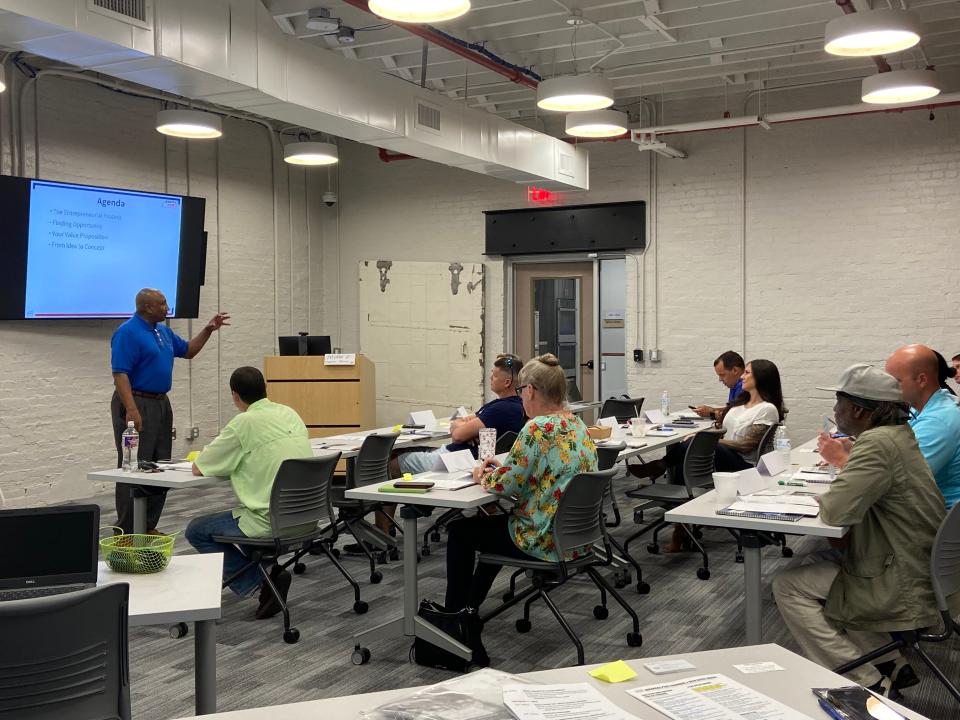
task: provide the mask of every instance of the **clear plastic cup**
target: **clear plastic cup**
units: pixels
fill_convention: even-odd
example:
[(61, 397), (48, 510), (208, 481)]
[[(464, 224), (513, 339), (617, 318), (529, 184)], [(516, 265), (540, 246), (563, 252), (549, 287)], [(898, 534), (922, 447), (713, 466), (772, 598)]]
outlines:
[(495, 453), (497, 434), (496, 428), (483, 428), (479, 430), (478, 449), (478, 461), (481, 462), (488, 458), (494, 457)]
[(631, 436), (637, 438), (646, 436), (647, 428), (647, 424), (643, 418), (635, 417), (637, 418), (631, 418), (629, 422)]
[(727, 507), (733, 503), (737, 497), (737, 493), (739, 473), (717, 472), (713, 472), (713, 478), (717, 507)]

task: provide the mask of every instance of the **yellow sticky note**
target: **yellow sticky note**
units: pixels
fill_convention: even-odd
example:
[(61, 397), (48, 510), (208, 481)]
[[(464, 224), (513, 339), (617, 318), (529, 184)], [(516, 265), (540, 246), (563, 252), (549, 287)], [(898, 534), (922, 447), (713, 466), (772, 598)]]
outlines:
[(402, 477), (403, 481), (408, 481), (408, 482), (413, 480), (413, 476), (412, 473), (406, 472), (405, 474), (404, 472)]
[(400, 432), (403, 428), (402, 424), (397, 424), (393, 426), (392, 427), (392, 432)]
[(637, 677), (637, 673), (630, 668), (624, 661), (620, 660), (603, 665), (589, 672), (590, 676), (606, 682), (612, 683), (621, 682)]
[(200, 452), (195, 450), (188, 453), (186, 457), (186, 461), (190, 462), (194, 462), (198, 456), (199, 456)]

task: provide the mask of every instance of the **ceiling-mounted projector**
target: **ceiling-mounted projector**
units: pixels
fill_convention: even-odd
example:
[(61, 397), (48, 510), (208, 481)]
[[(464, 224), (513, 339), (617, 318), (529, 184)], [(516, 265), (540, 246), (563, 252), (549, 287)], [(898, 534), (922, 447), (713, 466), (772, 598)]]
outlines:
[(340, 28), (341, 22), (340, 18), (331, 17), (330, 10), (320, 7), (313, 8), (308, 11), (308, 18), (306, 23), (306, 27), (313, 31), (323, 33), (331, 33), (335, 32)]

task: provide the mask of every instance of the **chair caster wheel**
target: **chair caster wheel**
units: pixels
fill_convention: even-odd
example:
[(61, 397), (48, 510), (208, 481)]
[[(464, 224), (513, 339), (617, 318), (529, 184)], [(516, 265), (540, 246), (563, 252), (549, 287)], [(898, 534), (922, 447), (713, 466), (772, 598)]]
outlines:
[(283, 637), (284, 641), (288, 644), (293, 644), (297, 643), (300, 637), (299, 629), (294, 628), (289, 628), (284, 631)]
[(507, 602), (511, 601), (514, 597), (514, 593), (510, 592), (507, 592), (502, 595), (502, 600), (503, 602)]
[(617, 589), (621, 589), (625, 587), (628, 583), (624, 581), (623, 577), (617, 576), (614, 579), (614, 587)]
[(389, 550), (387, 554), (391, 561), (399, 561), (400, 557), (399, 549), (395, 548)]
[(431, 533), (430, 537), (431, 541), (436, 542), (440, 542), (441, 538), (439, 531), (435, 531)]
[(386, 552), (380, 552), (375, 555), (376, 563), (380, 565), (384, 565), (388, 563), (388, 556)]
[(294, 563), (293, 570), (294, 574), (300, 575), (304, 573), (306, 569), (306, 565), (300, 562)]
[(421, 550), (421, 555), (425, 557), (430, 555), (431, 551), (429, 547), (427, 546), (423, 546)]
[(658, 543), (651, 543), (647, 545), (647, 549), (648, 553), (653, 554), (658, 554), (660, 549)]
[(637, 583), (637, 590), (638, 594), (649, 594), (650, 590), (650, 585), (646, 582), (642, 581)]
[(697, 569), (696, 573), (698, 578), (701, 580), (708, 580), (710, 577), (710, 573), (709, 569), (701, 567)]
[(530, 620), (526, 619), (518, 619), (515, 624), (517, 632), (521, 633), (525, 633), (529, 632), (532, 628), (532, 624)]
[(185, 637), (190, 632), (187, 623), (181, 622), (169, 626), (168, 631), (171, 638), (177, 639)]
[(333, 557), (338, 558), (339, 558), (341, 554), (339, 549), (337, 548), (330, 548), (330, 552)]
[(371, 657), (369, 649), (356, 646), (351, 656), (351, 663), (358, 666), (368, 663)]
[(593, 614), (596, 620), (604, 620), (608, 618), (609, 612), (607, 607), (603, 605), (598, 605), (593, 607)]
[(638, 632), (631, 632), (627, 634), (627, 642), (629, 646), (634, 647), (640, 647), (642, 644), (642, 635)]
[(383, 576), (380, 571), (373, 571), (370, 576), (370, 582), (373, 584), (377, 584), (381, 582)]
[(782, 557), (787, 558), (791, 558), (795, 555), (793, 549), (786, 546), (783, 546), (781, 550)]
[(740, 564), (744, 563), (744, 557), (743, 553), (739, 552), (735, 554), (735, 562)]
[(368, 610), (368, 603), (364, 601), (356, 601), (353, 606), (353, 611), (357, 614), (365, 614)]

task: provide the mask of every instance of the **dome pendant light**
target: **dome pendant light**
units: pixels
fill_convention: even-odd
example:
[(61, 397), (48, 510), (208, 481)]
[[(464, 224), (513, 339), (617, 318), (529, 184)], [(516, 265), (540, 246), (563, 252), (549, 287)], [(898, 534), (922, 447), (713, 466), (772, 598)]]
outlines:
[(937, 79), (936, 73), (931, 70), (922, 69), (918, 70), (899, 70), (881, 73), (864, 78), (862, 82), (862, 102), (873, 104), (895, 104), (922, 101), (938, 95), (941, 91)]
[(214, 114), (195, 110), (164, 110), (157, 113), (157, 131), (166, 135), (190, 139), (207, 139), (220, 137), (222, 133), (222, 122), (220, 117)]
[(369, 10), (378, 16), (392, 21), (416, 24), (441, 22), (453, 19), (463, 15), (471, 9), (471, 0), (369, 0), (368, 4)]
[(886, 54), (901, 51), (916, 45), (920, 39), (922, 27), (916, 15), (907, 10), (893, 9), (878, 9), (839, 16), (827, 23), (825, 32), (824, 49), (829, 54), (851, 57), (862, 57)]
[(336, 146), (330, 143), (318, 142), (293, 142), (284, 146), (284, 161), (290, 164), (305, 166), (315, 166), (332, 165), (338, 163), (338, 150)]
[(538, 87), (537, 106), (542, 109), (564, 112), (581, 112), (609, 108), (614, 102), (613, 83), (599, 75), (591, 74), (589, 75), (572, 75), (555, 77), (542, 81)]
[(593, 138), (617, 137), (627, 133), (628, 117), (626, 113), (614, 110), (599, 110), (586, 112), (568, 114), (566, 120), (566, 133), (576, 137)]

